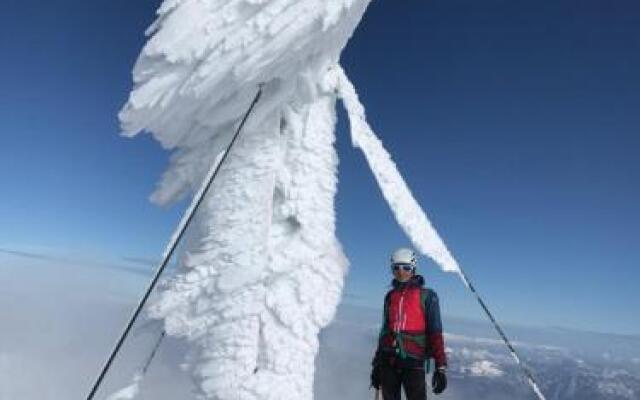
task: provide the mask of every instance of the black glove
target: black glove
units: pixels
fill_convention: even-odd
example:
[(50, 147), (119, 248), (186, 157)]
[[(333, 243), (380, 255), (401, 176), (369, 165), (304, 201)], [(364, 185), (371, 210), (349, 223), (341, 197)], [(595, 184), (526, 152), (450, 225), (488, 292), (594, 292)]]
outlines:
[(433, 373), (432, 380), (432, 389), (435, 394), (440, 394), (446, 389), (447, 385), (447, 380), (444, 368), (440, 367)]
[(381, 386), (381, 366), (378, 364), (374, 364), (372, 370), (370, 378), (371, 380), (371, 387), (376, 388), (374, 389), (379, 390)]

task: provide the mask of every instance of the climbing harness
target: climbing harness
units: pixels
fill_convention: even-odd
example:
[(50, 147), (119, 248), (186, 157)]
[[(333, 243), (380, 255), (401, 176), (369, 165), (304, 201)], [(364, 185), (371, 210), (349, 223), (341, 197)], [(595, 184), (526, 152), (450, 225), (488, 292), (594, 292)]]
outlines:
[[(141, 299), (109, 356), (86, 399), (92, 400), (97, 392), (106, 374), (134, 324), (167, 265), (176, 248), (213, 182), (220, 169), (231, 150), (247, 120), (262, 95), (263, 86), (261, 83), (257, 92), (247, 111), (244, 115), (230, 143), (224, 152), (221, 158), (215, 160), (212, 165), (198, 192), (194, 196), (192, 202), (186, 211), (164, 252), (162, 260), (155, 273), (146, 291)], [(164, 330), (156, 344), (156, 345), (143, 370), (146, 371), (154, 356), (165, 334)]]

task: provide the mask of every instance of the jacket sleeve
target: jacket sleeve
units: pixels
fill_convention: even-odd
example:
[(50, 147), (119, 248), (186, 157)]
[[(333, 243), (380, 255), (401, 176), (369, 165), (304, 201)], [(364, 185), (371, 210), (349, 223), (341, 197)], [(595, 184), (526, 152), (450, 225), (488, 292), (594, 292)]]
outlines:
[(436, 367), (447, 367), (447, 360), (444, 343), (439, 301), (436, 291), (430, 290), (426, 307), (427, 329), (427, 338), (429, 342), (431, 350), (431, 354), (435, 361)]
[(385, 335), (387, 330), (388, 310), (388, 300), (390, 293), (387, 293), (384, 300), (383, 309), (383, 313), (382, 324), (379, 332), (377, 348), (374, 357), (372, 361), (372, 365), (375, 365), (381, 362), (381, 356), (382, 358), (381, 349), (381, 344), (383, 336)]

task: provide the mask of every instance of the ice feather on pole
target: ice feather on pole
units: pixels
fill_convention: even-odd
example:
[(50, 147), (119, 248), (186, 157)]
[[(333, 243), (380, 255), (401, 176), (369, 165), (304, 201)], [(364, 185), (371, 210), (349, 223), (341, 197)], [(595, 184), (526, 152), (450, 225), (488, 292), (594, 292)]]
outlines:
[[(278, 82), (281, 97), (273, 105), (287, 101), (291, 91), (309, 90), (313, 93), (319, 70), (338, 61), (340, 53), (371, 0), (166, 0), (158, 11), (158, 18), (146, 32), (151, 37), (141, 53), (133, 71), (135, 87), (120, 115), (125, 134), (132, 136), (144, 130), (150, 132), (166, 149), (175, 149), (170, 165), (152, 199), (159, 203), (171, 202), (198, 186), (210, 163), (214, 148), (219, 152), (224, 146), (225, 134), (240, 117), (253, 96), (259, 83)], [(306, 79), (308, 87), (292, 87), (295, 80)]]
[(345, 105), (351, 126), (352, 144), (363, 151), (369, 166), (373, 172), (384, 197), (390, 206), (396, 219), (416, 248), (422, 253), (432, 258), (444, 271), (460, 273), (459, 266), (432, 225), (427, 216), (413, 196), (390, 156), (367, 122), (364, 107), (360, 102), (354, 87), (342, 69), (337, 66), (336, 71), (340, 96)]

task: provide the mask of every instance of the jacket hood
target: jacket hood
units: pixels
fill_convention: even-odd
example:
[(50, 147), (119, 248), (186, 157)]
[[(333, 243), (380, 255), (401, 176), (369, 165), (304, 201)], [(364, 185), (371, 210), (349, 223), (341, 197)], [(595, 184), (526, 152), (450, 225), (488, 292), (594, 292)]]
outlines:
[(397, 289), (407, 287), (420, 287), (424, 286), (425, 281), (423, 277), (420, 275), (416, 274), (410, 279), (406, 282), (401, 282), (399, 281), (394, 278), (391, 283), (394, 289)]

